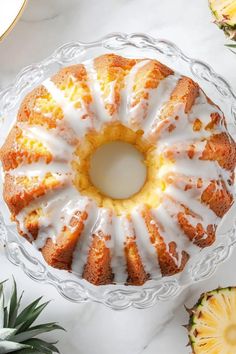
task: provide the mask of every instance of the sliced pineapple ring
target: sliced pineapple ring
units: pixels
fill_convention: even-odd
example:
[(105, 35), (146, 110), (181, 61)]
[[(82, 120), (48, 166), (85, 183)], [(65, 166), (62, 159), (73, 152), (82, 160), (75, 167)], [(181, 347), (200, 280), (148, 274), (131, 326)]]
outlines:
[(191, 313), (189, 328), (189, 338), (194, 354), (236, 354), (236, 288), (226, 288), (224, 289), (219, 289), (203, 294), (199, 301)]
[(216, 22), (218, 26), (224, 30), (226, 34), (230, 36), (232, 39), (236, 39), (236, 0), (209, 0), (210, 7), (216, 19)]
[(223, 21), (231, 26), (234, 26), (236, 23), (236, 1), (234, 0), (210, 0), (210, 5), (214, 14), (218, 20)]

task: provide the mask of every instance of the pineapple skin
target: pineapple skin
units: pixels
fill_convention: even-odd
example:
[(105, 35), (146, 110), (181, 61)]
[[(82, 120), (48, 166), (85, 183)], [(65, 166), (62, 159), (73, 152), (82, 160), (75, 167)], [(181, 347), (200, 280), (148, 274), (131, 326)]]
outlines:
[[(236, 353), (236, 316), (235, 312), (236, 300), (236, 287), (228, 287), (226, 288), (219, 288), (202, 294), (197, 302), (192, 309), (186, 309), (189, 314), (189, 321), (188, 325), (184, 326), (188, 331), (189, 342), (188, 344), (192, 349), (192, 354), (232, 354)], [(215, 327), (215, 334), (211, 333), (211, 342), (204, 346), (199, 345), (199, 334), (201, 340), (207, 337), (206, 333), (202, 332), (202, 324), (211, 327), (212, 323), (206, 321), (204, 308), (217, 309), (215, 313), (213, 312), (214, 316), (218, 317), (218, 323), (221, 331), (219, 337), (219, 328)], [(216, 299), (220, 296), (228, 298), (223, 307), (224, 316), (220, 317), (217, 311), (221, 309), (215, 305), (217, 304), (222, 306), (222, 303)], [(233, 342), (229, 341), (233, 338), (229, 339), (226, 334), (227, 330), (231, 327), (234, 327)], [(216, 346), (211, 347), (213, 342)], [(209, 340), (205, 340), (206, 344)], [(221, 345), (219, 348), (219, 342)]]
[(233, 26), (228, 25), (222, 21), (219, 21), (215, 20), (215, 22), (220, 29), (224, 31), (225, 35), (229, 37), (232, 40), (236, 41), (236, 25), (232, 27)]
[[(236, 41), (236, 21), (235, 21), (227, 15), (227, 14), (226, 12), (225, 14), (223, 9), (222, 12), (218, 11), (215, 7), (216, 0), (209, 0), (209, 6), (215, 19), (215, 23), (220, 29), (224, 31), (225, 35), (229, 37), (232, 40)], [(236, 16), (236, 8), (233, 15), (234, 19)], [(222, 4), (227, 1), (221, 0)], [(236, 4), (236, 0), (234, 0), (235, 2)]]

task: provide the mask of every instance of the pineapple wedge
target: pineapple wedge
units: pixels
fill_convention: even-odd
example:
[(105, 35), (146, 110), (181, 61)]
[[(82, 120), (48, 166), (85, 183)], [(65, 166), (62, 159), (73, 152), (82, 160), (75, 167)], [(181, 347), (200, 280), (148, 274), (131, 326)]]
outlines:
[(215, 22), (231, 39), (236, 40), (236, 0), (209, 0), (209, 4), (214, 16), (215, 16)]
[(192, 346), (193, 354), (236, 354), (236, 288), (226, 288), (224, 289), (217, 289), (203, 294), (194, 308), (190, 312), (190, 321), (188, 326), (190, 345)]

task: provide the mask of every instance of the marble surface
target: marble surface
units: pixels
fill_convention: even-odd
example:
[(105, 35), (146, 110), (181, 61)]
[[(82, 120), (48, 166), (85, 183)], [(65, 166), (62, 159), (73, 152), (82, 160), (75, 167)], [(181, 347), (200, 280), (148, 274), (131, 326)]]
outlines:
[[(10, 83), (21, 68), (27, 65), (41, 60), (48, 55), (57, 47), (63, 43), (76, 40), (91, 41), (110, 32), (118, 31), (131, 32), (145, 32), (151, 35), (168, 39), (174, 42), (186, 53), (190, 56), (204, 60), (228, 80), (236, 92), (236, 56), (225, 47), (226, 40), (223, 33), (213, 24), (206, 0), (164, 0), (89, 0), (31, 0), (23, 17), (4, 41), (0, 43), (0, 88), (4, 87)], [(170, 310), (168, 315), (164, 319), (168, 320), (171, 314), (172, 307), (178, 305), (178, 310), (174, 312), (174, 318), (161, 328), (158, 325), (158, 319), (164, 315), (160, 305), (148, 310), (140, 310), (130, 309), (126, 311), (116, 312), (97, 304), (76, 304), (70, 303), (61, 297), (54, 288), (48, 285), (43, 286), (30, 280), (17, 268), (8, 262), (5, 258), (3, 248), (0, 247), (0, 280), (14, 275), (21, 288), (26, 290), (24, 302), (42, 294), (48, 299), (53, 299), (49, 307), (44, 319), (58, 321), (66, 328), (67, 332), (54, 334), (60, 339), (59, 346), (62, 354), (121, 354), (152, 354), (156, 353), (171, 354), (190, 354), (191, 350), (186, 347), (187, 339), (186, 332), (182, 325), (187, 322), (188, 316), (181, 303), (191, 306), (195, 303), (201, 292), (218, 286), (235, 285), (236, 249), (232, 254), (231, 259), (221, 266), (212, 278), (193, 287), (171, 304), (162, 305)]]

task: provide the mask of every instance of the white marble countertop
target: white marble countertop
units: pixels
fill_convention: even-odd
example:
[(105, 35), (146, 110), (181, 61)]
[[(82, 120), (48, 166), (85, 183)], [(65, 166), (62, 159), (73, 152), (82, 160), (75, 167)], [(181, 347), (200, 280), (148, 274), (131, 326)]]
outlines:
[[(12, 81), (19, 70), (27, 65), (41, 60), (48, 55), (57, 47), (66, 42), (77, 40), (90, 41), (114, 31), (129, 32), (145, 32), (153, 36), (160, 37), (174, 41), (187, 55), (206, 61), (219, 73), (227, 79), (236, 92), (236, 56), (225, 47), (226, 40), (223, 33), (213, 24), (206, 0), (164, 0), (89, 0), (31, 0), (22, 20), (17, 24), (15, 28), (0, 45), (0, 88), (4, 87)], [(62, 298), (55, 289), (48, 285), (43, 286), (28, 279), (21, 271), (6, 260), (2, 249), (0, 246), (0, 280), (14, 275), (21, 288), (26, 290), (25, 302), (26, 301), (44, 293), (46, 299), (54, 299), (49, 307), (45, 319), (58, 321), (67, 329), (67, 333), (59, 333), (54, 335), (60, 337), (59, 347), (62, 354), (105, 354), (109, 353), (118, 354), (152, 354), (156, 353), (171, 354), (188, 354), (192, 351), (186, 347), (187, 340), (186, 331), (181, 325), (186, 323), (188, 318), (183, 306), (179, 306), (173, 320), (163, 327), (162, 331), (157, 334), (156, 318), (159, 309), (138, 310), (130, 309), (126, 311), (116, 312), (97, 304), (76, 304), (70, 303)], [(234, 270), (236, 266), (236, 249), (232, 255), (231, 259), (221, 266), (212, 278), (195, 286), (188, 292), (186, 302), (187, 306), (193, 306), (202, 291), (225, 285), (236, 285), (236, 276)]]

